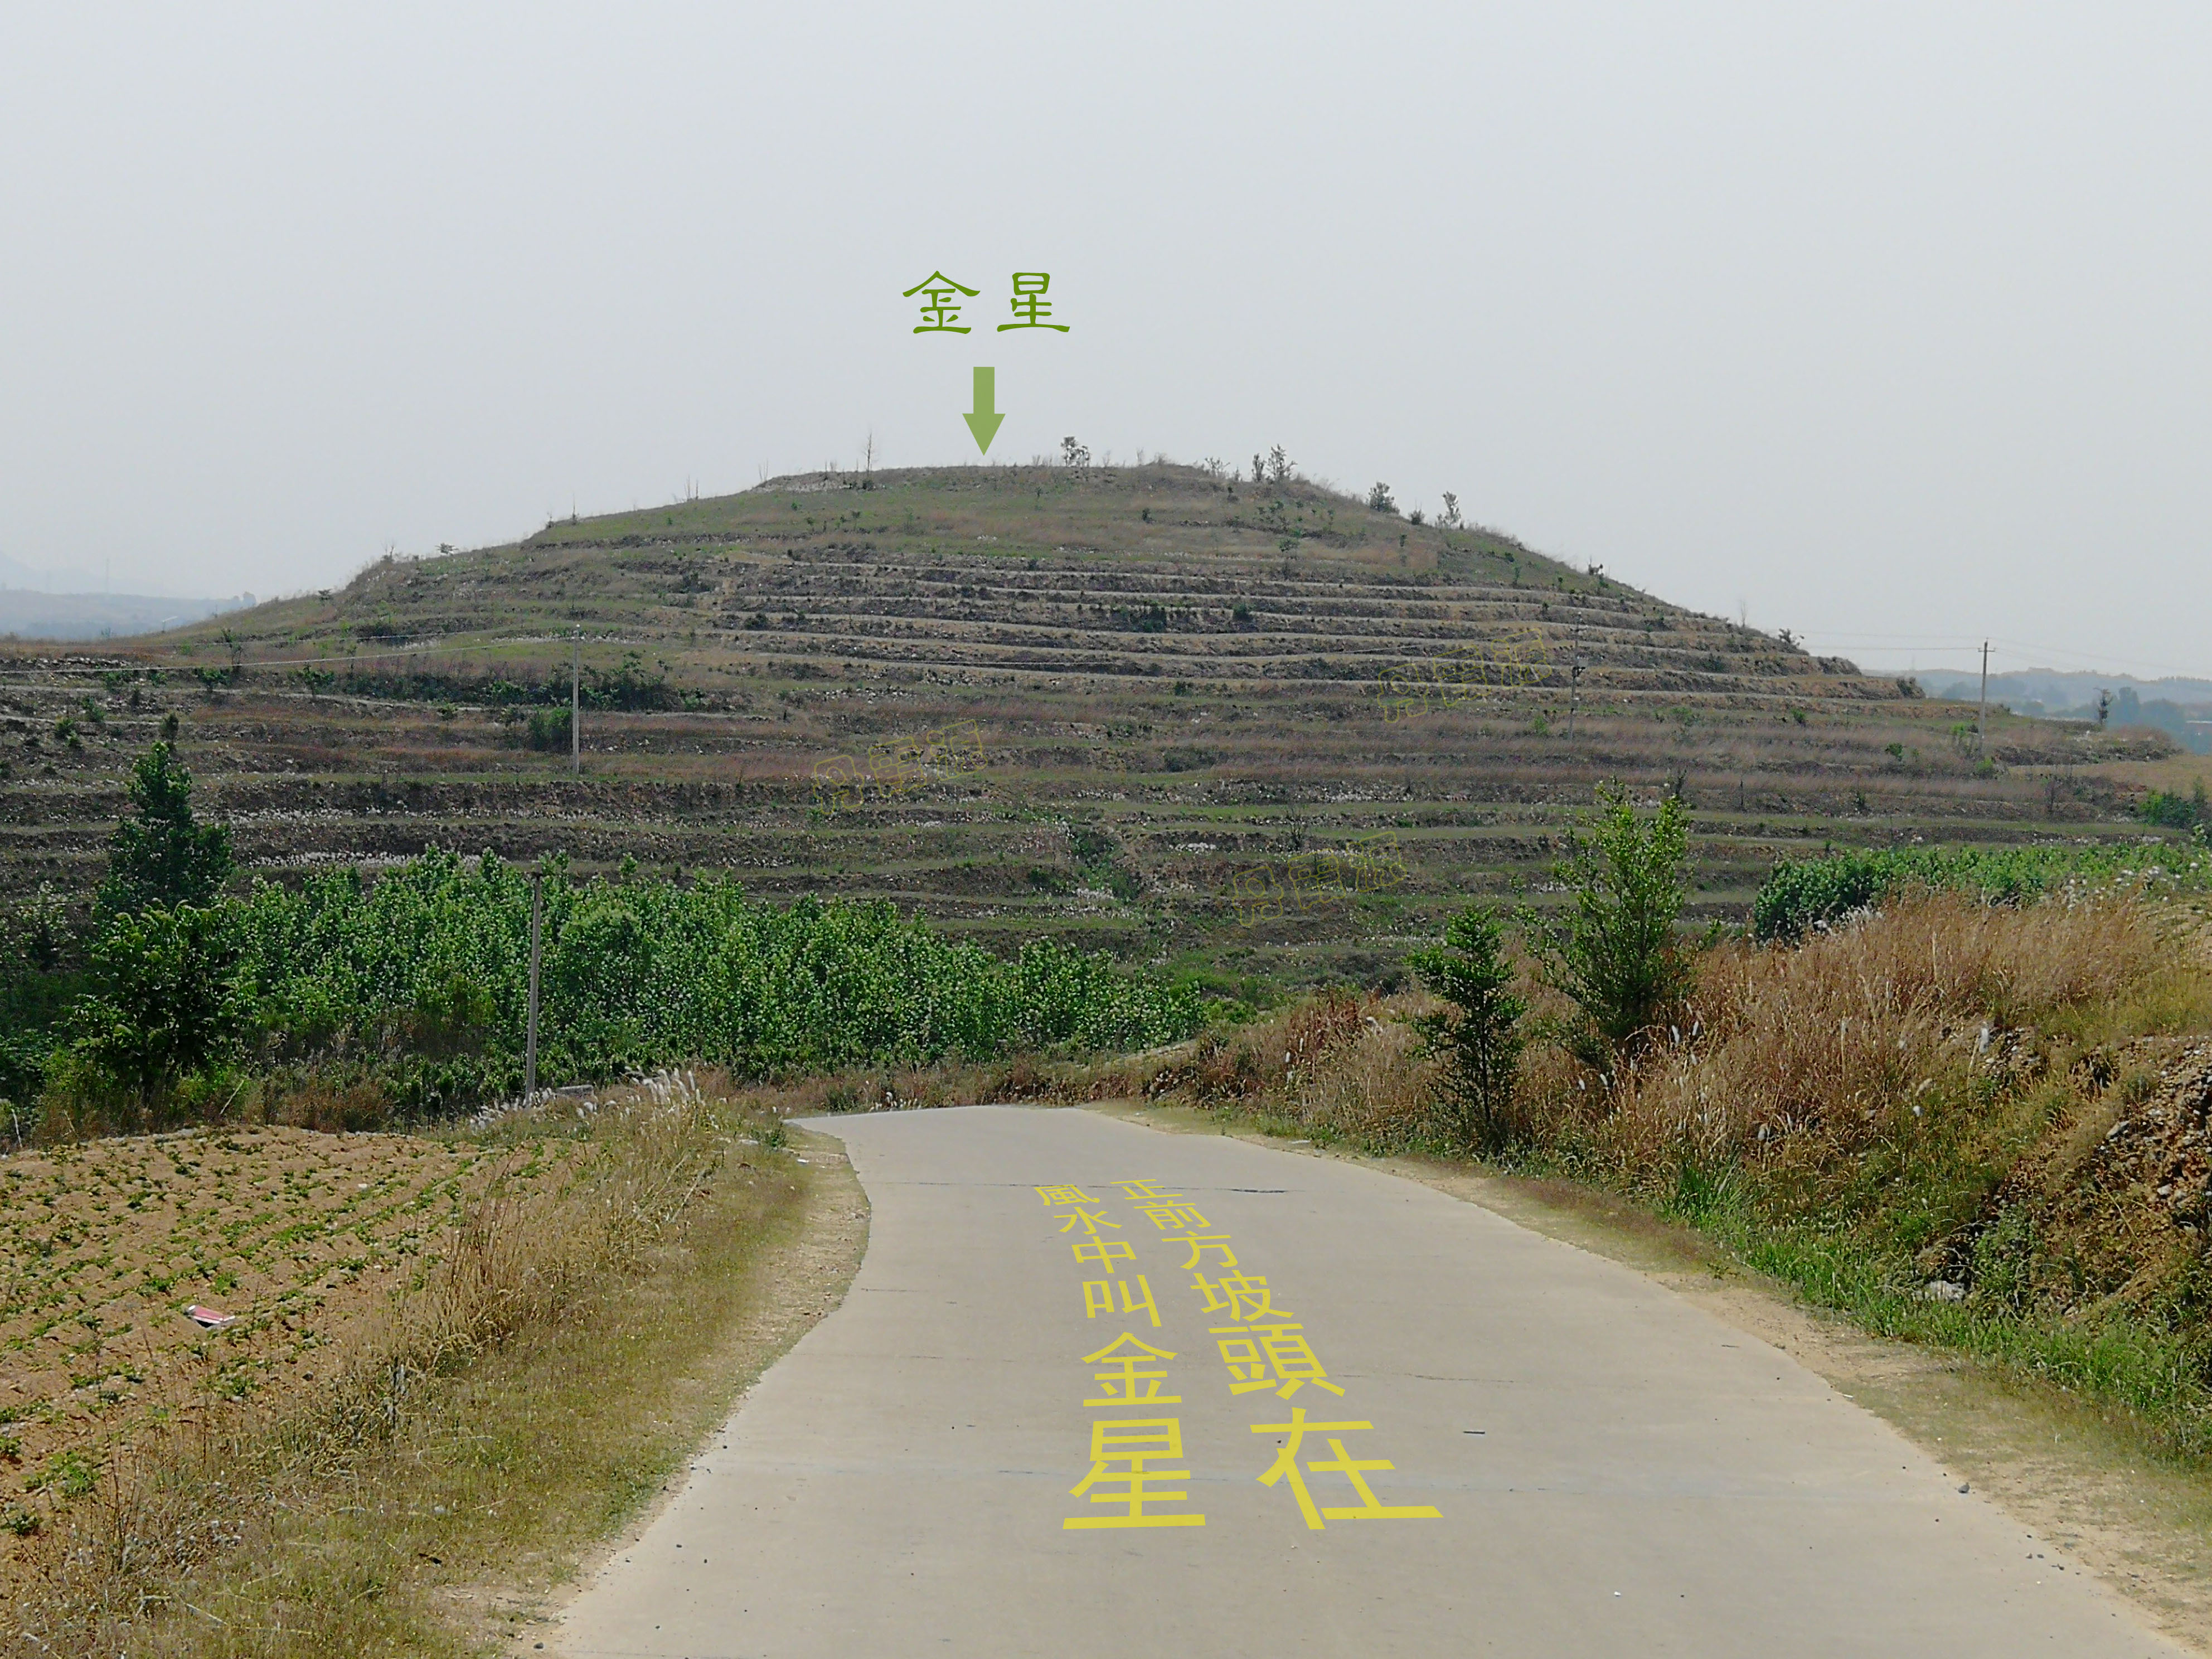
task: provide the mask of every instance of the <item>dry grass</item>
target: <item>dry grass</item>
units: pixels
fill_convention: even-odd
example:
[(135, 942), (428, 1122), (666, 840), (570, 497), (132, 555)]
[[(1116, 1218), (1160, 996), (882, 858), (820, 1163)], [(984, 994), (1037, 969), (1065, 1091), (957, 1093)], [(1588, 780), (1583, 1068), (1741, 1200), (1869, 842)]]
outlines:
[[(2177, 903), (2124, 894), (2006, 908), (1941, 894), (1919, 896), (1793, 949), (1729, 944), (1711, 952), (1681, 1026), (1608, 1085), (1551, 1042), (1534, 1042), (1524, 1054), (1509, 1168), (1525, 1176), (1577, 1180), (1647, 1205), (1877, 1333), (1964, 1349), (2090, 1401), (2141, 1443), (2195, 1462), (2212, 1459), (2212, 964), (2203, 916)], [(1109, 1092), (1241, 1114), (1271, 1132), (1349, 1141), (1371, 1151), (1446, 1150), (1431, 1110), (1437, 1079), (1401, 1021), (1419, 1001), (1333, 994), (1170, 1051), (1064, 1080), (1066, 1093)], [(1526, 985), (1538, 1022), (1563, 1012), (1542, 987)]]
[(1997, 908), (1953, 894), (1926, 894), (1793, 950), (1728, 945), (1707, 956), (1686, 1030), (1651, 1053), (1609, 1098), (1579, 1091), (1593, 1146), (1627, 1171), (1670, 1170), (1686, 1155), (1707, 1163), (1761, 1156), (1854, 1157), (1877, 1136), (1906, 1132), (1963, 1090), (2030, 1073), (2051, 1063), (2053, 1041), (2040, 1027), (2055, 1016), (2116, 999), (2149, 981), (2172, 956), (2172, 925), (2148, 906), (2124, 902)]
[(1082, 1074), (1076, 1097), (1137, 1095), (1255, 1115), (1278, 1128), (1325, 1140), (1346, 1140), (1378, 1147), (1401, 1148), (1427, 1144), (1437, 1079), (1434, 1063), (1420, 1055), (1418, 1038), (1405, 1020), (1429, 1004), (1417, 994), (1385, 997), (1339, 990), (1304, 1000), (1247, 1024), (1207, 1033), (1173, 1049), (1095, 1067)]
[(541, 1580), (634, 1510), (710, 1422), (739, 1378), (685, 1385), (757, 1292), (748, 1273), (763, 1243), (793, 1224), (807, 1172), (746, 1132), (722, 1091), (685, 1079), (631, 1090), (592, 1109), (566, 1103), (528, 1119), (483, 1126), (483, 1139), (503, 1152), (500, 1172), (465, 1205), (416, 1285), (332, 1346), (327, 1384), (308, 1397), (203, 1411), (112, 1449), (91, 1486), (58, 1505), (10, 1583), (0, 1653), (259, 1655), (459, 1651), (470, 1582), (534, 1560)]

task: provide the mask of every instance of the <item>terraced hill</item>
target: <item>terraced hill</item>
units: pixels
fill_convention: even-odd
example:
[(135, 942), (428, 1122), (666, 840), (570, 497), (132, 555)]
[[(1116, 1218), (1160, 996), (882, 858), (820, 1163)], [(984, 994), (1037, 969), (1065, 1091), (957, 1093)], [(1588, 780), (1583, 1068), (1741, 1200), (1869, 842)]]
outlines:
[[(550, 526), (517, 544), (370, 566), (348, 585), (94, 655), (20, 653), (4, 659), (0, 885), (88, 890), (127, 761), (173, 711), (191, 764), (249, 863), (272, 877), (340, 857), (407, 856), (430, 844), (599, 866), (732, 866), (758, 890), (887, 896), (999, 941), (1040, 930), (1273, 981), (1387, 975), (1407, 936), (1467, 892), (1536, 886), (1567, 816), (1607, 776), (1692, 804), (1706, 907), (1738, 908), (1778, 852), (1826, 841), (2130, 834), (2106, 769), (2160, 742), (2002, 717), (1980, 761), (1951, 706), (1772, 636), (1692, 613), (1479, 528), (1415, 523), (1296, 480), (1262, 486), (1158, 464), (1121, 469), (973, 468), (781, 478), (738, 495)], [(572, 653), (585, 706), (580, 775), (572, 775), (567, 723)]]

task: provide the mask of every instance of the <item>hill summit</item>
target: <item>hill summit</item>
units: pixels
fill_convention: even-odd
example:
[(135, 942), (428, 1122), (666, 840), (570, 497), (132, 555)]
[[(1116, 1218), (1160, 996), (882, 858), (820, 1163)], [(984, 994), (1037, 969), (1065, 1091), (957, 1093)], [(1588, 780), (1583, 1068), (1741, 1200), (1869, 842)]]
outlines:
[[(1040, 933), (1258, 980), (1389, 976), (1406, 942), (1472, 891), (1535, 893), (1567, 817), (1604, 778), (1682, 795), (1696, 810), (1702, 902), (1717, 914), (1740, 907), (1777, 852), (1837, 836), (2004, 839), (2110, 815), (2111, 795), (2075, 775), (2094, 752), (2063, 727), (2011, 720), (1985, 756), (1960, 740), (1957, 710), (1778, 638), (1692, 612), (1474, 525), (1423, 521), (1290, 477), (1261, 484), (1160, 463), (1126, 467), (979, 466), (784, 477), (738, 495), (548, 525), (520, 542), (425, 559), (380, 559), (340, 587), (264, 605), (95, 657), (17, 659), (25, 707), (49, 721), (70, 708), (75, 746), (44, 747), (9, 800), (20, 878), (78, 881), (116, 808), (123, 766), (165, 712), (183, 720), (185, 753), (251, 863), (277, 878), (335, 860), (407, 856), (431, 844), (580, 866), (732, 869), (757, 891), (886, 896), (1004, 948)], [(570, 761), (571, 664), (582, 717), (580, 775)], [(2031, 768), (2069, 769), (2063, 790)]]
[(1010, 674), (1195, 675), (1255, 683), (1284, 678), (1373, 686), (1395, 668), (1510, 639), (1527, 664), (1561, 679), (1578, 651), (1592, 691), (1805, 695), (1809, 678), (1824, 696), (1895, 697), (1893, 682), (1862, 680), (1847, 661), (1810, 657), (1792, 642), (1681, 610), (1607, 578), (1600, 568), (1576, 571), (1494, 530), (1410, 520), (1293, 478), (1257, 486), (1164, 464), (1126, 468), (970, 467), (780, 477), (744, 494), (553, 524), (519, 544), (434, 559), (380, 562), (341, 590), (229, 620), (234, 638), (330, 643), (357, 656), (368, 642), (463, 641), (577, 626), (659, 641), (750, 633), (749, 653)]

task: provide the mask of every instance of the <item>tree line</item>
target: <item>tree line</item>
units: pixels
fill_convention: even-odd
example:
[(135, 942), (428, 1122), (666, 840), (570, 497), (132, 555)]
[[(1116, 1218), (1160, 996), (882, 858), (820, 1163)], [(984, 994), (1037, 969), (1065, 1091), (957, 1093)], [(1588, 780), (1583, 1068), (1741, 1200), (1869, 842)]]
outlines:
[[(240, 892), (227, 830), (196, 817), (191, 775), (165, 739), (137, 762), (88, 925), (71, 935), (50, 891), (19, 912), (1, 1007), (0, 1090), (21, 1124), (44, 1112), (56, 1127), (148, 1127), (223, 1114), (249, 1093), (306, 1086), (368, 1091), (401, 1115), (463, 1112), (520, 1091), (527, 1006), (532, 874), (495, 857), (431, 851), (372, 880), (357, 868), (322, 872), (294, 887), (258, 879)], [(746, 1078), (1042, 1051), (1143, 1048), (1192, 1035), (1205, 1019), (1197, 990), (1040, 939), (1009, 959), (947, 937), (889, 903), (803, 898), (784, 907), (753, 900), (733, 879), (577, 878), (556, 859), (544, 867), (539, 1080), (548, 1085), (604, 1079), (681, 1062), (721, 1065)]]

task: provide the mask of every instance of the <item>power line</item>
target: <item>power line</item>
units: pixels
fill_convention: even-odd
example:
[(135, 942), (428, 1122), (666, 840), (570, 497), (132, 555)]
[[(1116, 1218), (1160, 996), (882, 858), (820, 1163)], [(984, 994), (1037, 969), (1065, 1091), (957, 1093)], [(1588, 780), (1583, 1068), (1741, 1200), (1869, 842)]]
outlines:
[[(1983, 639), (1954, 635), (1858, 634), (1819, 630), (1814, 635), (1820, 641), (1869, 647), (1876, 649), (1955, 651), (1977, 661)], [(2112, 667), (2109, 658), (2099, 658), (2066, 647), (1990, 635), (1987, 643), (2027, 659), (2029, 666), (2048, 666), (2057, 672), (2142, 675)], [(2212, 678), (2212, 671), (2200, 665), (2188, 665), (2137, 658), (2133, 659), (2140, 667), (2182, 677)], [(2068, 662), (2080, 666), (2068, 670)]]

